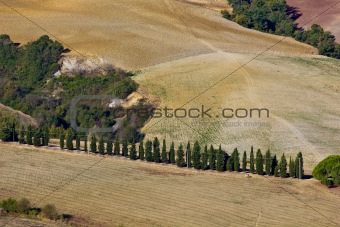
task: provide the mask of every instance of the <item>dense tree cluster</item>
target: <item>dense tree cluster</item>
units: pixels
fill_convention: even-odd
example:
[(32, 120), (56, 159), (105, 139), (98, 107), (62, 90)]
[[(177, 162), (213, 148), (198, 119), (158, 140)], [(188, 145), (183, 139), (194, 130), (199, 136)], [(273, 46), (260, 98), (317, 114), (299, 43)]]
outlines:
[[(68, 76), (63, 75), (53, 76), (60, 68), (59, 62), (65, 49), (59, 42), (51, 40), (48, 36), (42, 36), (37, 40), (21, 46), (13, 42), (8, 35), (0, 35), (0, 102), (17, 110), (19, 110), (31, 116), (37, 120), (39, 126), (58, 127), (62, 126), (66, 129), (70, 127), (70, 112), (69, 108), (71, 99), (79, 95), (111, 95), (123, 99), (125, 98), (137, 89), (137, 85), (131, 78), (134, 74), (111, 67), (107, 69), (106, 75), (90, 75), (83, 73), (78, 75)], [(152, 107), (148, 104), (141, 101), (138, 106), (125, 109), (121, 107), (116, 107), (112, 108), (92, 100), (79, 102), (77, 106), (77, 124), (81, 127), (87, 128), (98, 127), (111, 127), (116, 123), (115, 119), (128, 112), (128, 116), (123, 118), (118, 131), (119, 137), (123, 138), (139, 140), (141, 137), (139, 130), (149, 118), (151, 114)], [(146, 109), (145, 114), (140, 114), (135, 110)], [(33, 140), (38, 135), (32, 135)], [(8, 137), (7, 140), (13, 140)]]
[(312, 25), (310, 30), (306, 30), (297, 27), (294, 21), (298, 15), (295, 9), (287, 6), (285, 0), (228, 0), (233, 7), (233, 13), (231, 14), (226, 11), (222, 11), (223, 17), (227, 19), (232, 20), (245, 27), (265, 32), (286, 36), (293, 37), (297, 40), (311, 45), (317, 48), (320, 54), (339, 59), (340, 57), (340, 44), (336, 43), (335, 38), (330, 32), (325, 32), (321, 26), (316, 24)]

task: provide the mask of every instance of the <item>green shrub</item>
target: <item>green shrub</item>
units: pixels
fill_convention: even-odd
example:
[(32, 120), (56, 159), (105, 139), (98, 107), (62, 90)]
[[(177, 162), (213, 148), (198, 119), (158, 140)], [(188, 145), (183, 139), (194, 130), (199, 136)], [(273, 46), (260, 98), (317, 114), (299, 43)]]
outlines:
[(10, 213), (14, 213), (16, 210), (16, 206), (17, 202), (16, 199), (12, 198), (8, 198), (7, 200), (3, 200), (1, 203), (1, 207), (5, 210)]
[(329, 182), (327, 181), (330, 181), (336, 185), (339, 185), (340, 169), (340, 155), (332, 155), (330, 156), (329, 156), (323, 160), (314, 168), (313, 173), (312, 173), (314, 178), (321, 181), (321, 183), (325, 184), (325, 185), (329, 186)]

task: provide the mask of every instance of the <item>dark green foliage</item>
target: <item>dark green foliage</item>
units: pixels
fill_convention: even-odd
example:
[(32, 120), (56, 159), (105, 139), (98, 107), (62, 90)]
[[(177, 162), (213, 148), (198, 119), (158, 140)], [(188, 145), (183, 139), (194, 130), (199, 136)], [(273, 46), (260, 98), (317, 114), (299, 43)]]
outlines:
[(276, 165), (277, 167), (278, 165), (278, 161), (276, 157), (276, 156), (275, 154), (272, 158), (271, 165), (271, 174), (274, 175)]
[(231, 157), (229, 158), (228, 159), (226, 165), (226, 170), (231, 172), (232, 170), (233, 172), (233, 167), (231, 163), (231, 161), (232, 157)]
[(43, 146), (48, 146), (49, 141), (50, 139), (50, 135), (49, 128), (46, 126), (43, 127), (42, 138), (42, 142)]
[(295, 177), (295, 172), (294, 159), (293, 161), (291, 157), (290, 156), (289, 167), (289, 176), (291, 177)]
[(159, 163), (161, 162), (160, 157), (160, 145), (159, 141), (157, 137), (154, 138), (153, 147), (153, 158), (154, 162)]
[(14, 198), (10, 198), (6, 200), (2, 200), (1, 205), (2, 208), (6, 211), (10, 213), (14, 213), (16, 210), (16, 206), (17, 202)]
[[(304, 176), (303, 160), (302, 154), (300, 151), (297, 155), (297, 156), (294, 163), (295, 165), (295, 173), (297, 177), (297, 178), (302, 179)], [(301, 178), (300, 176), (301, 173)]]
[(53, 220), (57, 219), (58, 215), (58, 213), (57, 213), (55, 205), (50, 204), (46, 204), (42, 209), (42, 213), (44, 216), (45, 217), (49, 219)]
[(17, 141), (17, 135), (15, 129), (15, 125), (14, 123), (4, 122), (1, 124), (0, 125), (0, 139), (5, 142), (13, 141)]
[(191, 148), (190, 141), (189, 141), (186, 148), (186, 159), (187, 167), (190, 168), (192, 167), (192, 157)]
[(139, 156), (140, 160), (144, 160), (145, 159), (144, 148), (144, 144), (142, 139), (139, 144)]
[(178, 146), (177, 154), (177, 158), (176, 163), (178, 167), (183, 167), (187, 164), (185, 164), (184, 155), (183, 145), (181, 143), (179, 147)]
[(201, 155), (201, 167), (203, 170), (207, 170), (209, 166), (208, 165), (208, 148), (206, 144), (204, 147), (204, 150), (202, 154)]
[(268, 149), (265, 156), (265, 171), (268, 176), (271, 175), (271, 171), (272, 159), (271, 154), (269, 149)]
[(255, 172), (254, 163), (255, 165), (254, 157), (253, 146), (251, 146), (250, 159), (250, 171), (251, 173), (255, 173)]
[(80, 136), (79, 135), (75, 135), (76, 139), (76, 150), (80, 150)]
[(211, 145), (209, 151), (209, 167), (210, 169), (215, 170), (216, 168), (216, 157), (215, 148), (214, 150), (213, 145)]
[[(17, 110), (19, 110), (37, 119), (40, 125), (55, 126), (62, 126), (67, 129), (70, 125), (70, 111), (69, 107), (72, 98), (78, 95), (112, 95), (121, 98), (125, 98), (137, 89), (137, 84), (131, 79), (132, 73), (112, 68), (106, 71), (106, 75), (93, 75), (89, 72), (79, 75), (63, 75), (56, 77), (52, 75), (60, 69), (59, 60), (61, 59), (64, 48), (59, 42), (51, 40), (48, 36), (43, 36), (38, 39), (23, 46), (20, 46), (11, 41), (9, 35), (0, 35), (0, 74), (1, 78), (0, 89), (0, 102)], [(91, 128), (95, 126), (106, 127), (112, 127), (115, 123), (115, 114), (119, 108), (110, 108), (95, 102), (80, 103), (77, 107), (77, 122), (80, 127)], [(133, 113), (122, 121), (122, 125), (117, 133), (121, 138), (140, 138), (140, 134), (138, 131), (150, 117), (149, 112), (142, 117), (137, 113)], [(140, 103), (137, 109), (145, 108), (149, 109), (148, 104)], [(56, 92), (58, 93), (52, 96), (51, 94)]]
[(235, 148), (233, 154), (233, 170), (238, 172), (240, 169), (240, 162), (239, 153), (237, 148)]
[(172, 142), (170, 147), (169, 154), (169, 160), (171, 164), (175, 164), (176, 163), (175, 156), (175, 147), (174, 142)]
[(128, 156), (128, 144), (126, 140), (123, 141), (122, 150), (122, 155), (126, 157)]
[(111, 139), (110, 138), (107, 142), (106, 151), (108, 155), (112, 155), (113, 149), (113, 144)]
[(59, 135), (60, 143), (60, 148), (63, 149), (64, 149), (64, 138), (65, 140), (64, 130), (62, 127), (60, 130), (60, 137)]
[(20, 144), (24, 144), (25, 142), (25, 128), (23, 125), (20, 130), (19, 137), (19, 142)]
[(317, 48), (320, 54), (339, 59), (340, 57), (340, 45), (335, 42), (335, 37), (329, 32), (325, 32), (321, 26), (316, 24), (312, 25), (310, 30), (305, 30), (296, 26), (293, 20), (295, 16), (287, 10), (286, 2), (282, 0), (267, 0), (265, 1), (261, 0), (251, 1), (229, 0), (229, 2), (233, 7), (233, 13), (231, 14), (226, 11), (222, 11), (223, 17), (229, 20), (232, 20), (245, 27), (265, 32), (281, 35), (293, 37), (297, 40), (311, 45)]
[(73, 150), (73, 131), (70, 129), (68, 129), (66, 133), (66, 148), (69, 150)]
[[(216, 156), (216, 170), (219, 171), (225, 171), (225, 153), (222, 149), (220, 144), (219, 149)], [(228, 158), (231, 159), (233, 158)]]
[(135, 142), (133, 142), (131, 143), (130, 152), (130, 159), (132, 160), (136, 160), (137, 159), (137, 155), (136, 146)]
[(100, 136), (99, 140), (98, 149), (99, 153), (103, 155), (104, 155), (105, 151), (105, 147), (104, 140), (103, 136)]
[(201, 148), (197, 140), (194, 144), (193, 149), (192, 157), (193, 161), (193, 167), (196, 169), (200, 169), (201, 167), (201, 161), (200, 163), (201, 157)]
[(147, 140), (146, 145), (145, 153), (146, 159), (147, 161), (151, 162), (153, 161), (152, 146), (152, 142), (149, 140)]
[(161, 160), (163, 163), (167, 163), (168, 160), (167, 159), (166, 143), (165, 139), (163, 139), (163, 140), (162, 151), (161, 156)]
[(41, 146), (41, 137), (42, 133), (41, 133), (40, 129), (36, 129), (34, 133), (33, 141), (33, 145), (36, 146)]
[(283, 154), (280, 160), (279, 166), (280, 170), (280, 177), (283, 178), (287, 177), (287, 161), (284, 154)]
[(258, 149), (256, 156), (256, 173), (260, 175), (263, 175), (264, 171), (263, 173), (263, 166), (264, 162), (262, 154), (260, 149)]
[(93, 134), (91, 138), (91, 141), (90, 146), (91, 152), (96, 153), (97, 153), (97, 139), (95, 134)]
[(242, 168), (243, 172), (246, 172), (247, 164), (247, 154), (245, 150), (243, 154), (242, 164)]
[(23, 198), (19, 200), (16, 203), (16, 212), (20, 213), (21, 214), (27, 214), (30, 208), (30, 202), (27, 198)]
[(279, 166), (277, 166), (279, 165), (275, 166), (274, 171), (274, 175), (275, 177), (279, 177), (280, 176), (279, 171)]
[(114, 155), (120, 155), (120, 144), (119, 139), (116, 135), (116, 139), (114, 145)]
[(32, 127), (33, 126), (29, 125), (26, 132), (26, 136), (27, 144), (32, 145), (33, 145), (33, 141), (32, 139), (33, 135), (32, 131)]
[(320, 180), (324, 184), (328, 186), (335, 185), (340, 185), (339, 183), (340, 173), (340, 155), (331, 155), (326, 158), (319, 163), (313, 170), (312, 174), (315, 179)]

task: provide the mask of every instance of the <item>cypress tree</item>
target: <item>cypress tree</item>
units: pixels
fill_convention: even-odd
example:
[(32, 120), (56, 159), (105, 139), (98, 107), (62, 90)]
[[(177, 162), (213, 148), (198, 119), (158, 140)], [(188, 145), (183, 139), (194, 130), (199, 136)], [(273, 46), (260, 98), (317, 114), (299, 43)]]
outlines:
[(84, 142), (84, 151), (87, 152), (88, 150), (88, 143), (87, 145), (88, 140), (87, 135), (85, 135)]
[(211, 145), (209, 151), (209, 168), (213, 170), (217, 169), (216, 168), (216, 156), (215, 151), (213, 147), (213, 145)]
[(97, 135), (93, 134), (91, 140), (90, 146), (91, 150), (91, 152), (96, 153), (97, 153), (97, 141), (96, 136)]
[(19, 142), (20, 144), (24, 144), (25, 142), (25, 128), (26, 127), (22, 126), (19, 134)]
[(233, 160), (234, 158), (234, 163), (232, 164), (234, 164), (233, 168), (235, 169), (233, 170), (238, 172), (240, 169), (240, 164), (239, 153), (237, 148), (235, 148), (234, 151), (234, 155)]
[(80, 150), (80, 135), (77, 134), (75, 135), (76, 139), (76, 150)]
[(225, 154), (223, 150), (222, 152), (221, 146), (220, 144), (219, 149), (217, 153), (216, 162), (216, 170), (219, 171), (225, 171)]
[(147, 161), (151, 162), (153, 161), (152, 146), (152, 142), (149, 140), (147, 140), (146, 145), (145, 153), (146, 159)]
[(226, 166), (226, 170), (228, 171), (232, 171), (233, 167), (232, 168), (231, 161), (232, 157), (229, 157), (227, 160)]
[(104, 141), (103, 136), (100, 136), (98, 148), (99, 153), (103, 155), (104, 155), (105, 149)]
[(251, 173), (255, 173), (254, 162), (254, 157), (253, 146), (251, 146), (250, 159), (250, 171)]
[(106, 151), (108, 155), (112, 155), (113, 148), (113, 144), (111, 139), (110, 138), (107, 142), (107, 144)]
[(256, 156), (256, 173), (260, 175), (263, 175), (264, 171), (263, 173), (263, 165), (264, 163), (262, 154), (260, 149), (258, 149)]
[(159, 144), (160, 145), (159, 141), (157, 137), (154, 138), (153, 147), (153, 156), (154, 162), (159, 163), (160, 163), (161, 159), (160, 161), (160, 148)]
[(60, 148), (63, 149), (64, 149), (64, 141), (65, 137), (64, 132), (64, 130), (61, 126), (60, 133), (60, 137), (59, 135), (60, 141)]
[(116, 134), (116, 139), (114, 145), (114, 154), (116, 155), (120, 155), (120, 143), (117, 135)]
[(196, 169), (200, 169), (201, 167), (201, 162), (200, 164), (201, 156), (201, 149), (199, 144), (197, 140), (194, 144), (193, 149), (193, 153), (192, 157), (193, 161), (193, 167)]
[(279, 166), (277, 166), (279, 165), (275, 166), (274, 171), (274, 175), (275, 177), (279, 177)]
[(139, 147), (139, 156), (140, 160), (144, 160), (145, 157), (144, 152), (144, 147), (143, 140), (140, 140)]
[(275, 171), (275, 167), (278, 166), (278, 161), (276, 157), (276, 155), (274, 155), (272, 159), (271, 166), (271, 174), (273, 174), (274, 176)]
[(181, 143), (177, 151), (177, 158), (176, 163), (178, 167), (183, 167), (185, 166), (184, 155), (183, 145)]
[(207, 145), (205, 145), (204, 150), (201, 156), (201, 167), (203, 170), (207, 170), (208, 168), (208, 150)]
[(280, 170), (280, 174), (281, 178), (285, 178), (287, 175), (287, 161), (284, 154), (283, 154), (280, 160), (279, 168)]
[(246, 172), (247, 162), (247, 155), (245, 150), (243, 154), (242, 164), (242, 168), (243, 172)]
[(69, 150), (73, 150), (73, 134), (71, 130), (72, 129), (68, 129), (66, 135), (66, 148)]
[(271, 168), (272, 160), (270, 150), (268, 149), (265, 156), (265, 167), (266, 173), (268, 176), (271, 175)]
[(126, 140), (123, 141), (122, 150), (122, 155), (126, 157), (128, 156), (128, 144)]
[(169, 160), (171, 164), (175, 164), (176, 163), (175, 156), (175, 152), (174, 143), (173, 141), (170, 147), (169, 154)]
[[(304, 177), (303, 161), (302, 153), (300, 152), (299, 152), (296, 158), (294, 163), (295, 165), (295, 173), (298, 179), (301, 179)], [(300, 178), (299, 174), (301, 171), (301, 178)]]
[(50, 136), (49, 133), (50, 135), (49, 128), (46, 126), (44, 126), (43, 129), (42, 142), (44, 146), (48, 146), (49, 140), (50, 140)]
[(294, 162), (291, 157), (290, 155), (289, 168), (289, 173), (290, 177), (294, 178), (295, 176), (295, 169)]
[(166, 146), (166, 142), (164, 138), (163, 140), (162, 149), (161, 156), (161, 160), (163, 163), (167, 163), (167, 157)]
[(137, 158), (136, 145), (134, 141), (133, 141), (130, 148), (130, 159), (132, 160), (136, 160)]
[(33, 126), (29, 125), (26, 132), (26, 137), (27, 143), (28, 145), (32, 145), (33, 144), (32, 137), (33, 137), (32, 132), (32, 127)]
[(33, 145), (36, 146), (41, 146), (41, 134), (40, 130), (37, 129), (34, 133), (33, 141)]
[(191, 156), (192, 155), (191, 152), (190, 140), (187, 145), (186, 152), (186, 159), (187, 167), (190, 168), (192, 167), (192, 163), (191, 158), (192, 160)]

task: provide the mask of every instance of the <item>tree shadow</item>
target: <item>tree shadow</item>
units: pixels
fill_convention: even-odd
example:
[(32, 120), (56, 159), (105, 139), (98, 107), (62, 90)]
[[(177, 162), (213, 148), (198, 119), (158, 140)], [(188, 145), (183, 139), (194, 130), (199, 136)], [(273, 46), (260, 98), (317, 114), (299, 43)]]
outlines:
[(292, 6), (287, 5), (287, 10), (286, 12), (289, 17), (293, 20), (295, 21), (302, 16), (302, 14), (298, 7)]
[(304, 175), (302, 179), (310, 179), (314, 177), (311, 175)]

